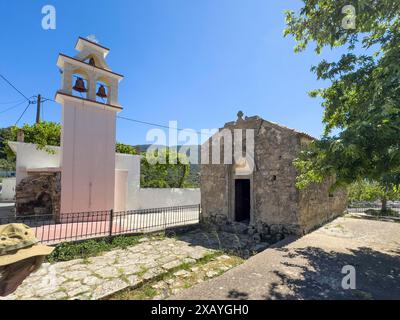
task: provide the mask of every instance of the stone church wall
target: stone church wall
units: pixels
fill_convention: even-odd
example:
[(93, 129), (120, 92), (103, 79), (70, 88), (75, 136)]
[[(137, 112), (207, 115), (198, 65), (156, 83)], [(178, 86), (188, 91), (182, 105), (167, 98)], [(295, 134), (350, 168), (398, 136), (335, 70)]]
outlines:
[(302, 146), (312, 141), (312, 137), (285, 127), (263, 120), (257, 117), (251, 117), (226, 124), (224, 129), (253, 129), (255, 146), (254, 155), (254, 172), (244, 178), (250, 179), (251, 208), (249, 224), (235, 222), (235, 179), (241, 178), (235, 175), (234, 165), (214, 164), (202, 164), (201, 169), (201, 200), (202, 208), (201, 221), (205, 224), (221, 230), (251, 234), (255, 240), (260, 239), (273, 242), (277, 241), (288, 235), (301, 235), (342, 214), (346, 207), (347, 199), (345, 190), (340, 189), (330, 195), (329, 188), (332, 181), (313, 186), (305, 190), (299, 190), (295, 187), (297, 171), (293, 164), (294, 159), (298, 156)]

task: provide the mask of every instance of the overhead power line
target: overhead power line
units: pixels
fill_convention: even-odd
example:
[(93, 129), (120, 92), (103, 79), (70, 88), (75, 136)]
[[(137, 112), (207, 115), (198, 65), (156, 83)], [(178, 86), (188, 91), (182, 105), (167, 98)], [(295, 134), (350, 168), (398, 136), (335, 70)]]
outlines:
[[(117, 116), (118, 119), (120, 119), (128, 121), (142, 124), (146, 125), (159, 127), (167, 129), (174, 129), (180, 131), (194, 132), (201, 135), (205, 135), (209, 136), (210, 135), (203, 132), (194, 130), (177, 128), (178, 127), (172, 127), (165, 125), (160, 124), (158, 123), (154, 123), (146, 121), (135, 119), (130, 118), (121, 116)], [(42, 102), (49, 101), (56, 102), (56, 101), (50, 98), (43, 97), (43, 98)]]
[[(208, 134), (199, 131), (187, 129), (182, 129), (168, 126), (160, 124), (148, 122), (146, 121), (128, 118), (126, 117), (117, 116), (117, 118), (137, 123), (164, 128), (169, 129), (174, 129), (180, 131), (194, 132), (201, 135), (207, 135), (208, 137)], [(24, 97), (27, 102), (28, 100), (28, 104), (16, 122), (16, 124), (18, 123), (27, 110), (31, 104), (35, 104), (36, 102), (30, 100), (32, 97), (29, 98), (25, 95), (10, 82), (7, 78), (0, 74), (0, 77), (9, 85), (22, 96)], [(43, 98), (42, 102), (44, 102), (49, 101), (56, 102), (54, 99), (48, 98)], [(0, 113), (3, 113), (17, 106), (13, 106), (13, 107), (8, 109), (1, 112)]]
[(51, 101), (57, 103), (54, 99), (42, 97), (42, 102)]
[(18, 119), (15, 124), (16, 126), (20, 120), (23, 116), (31, 104), (32, 104), (30, 100), (28, 100), (28, 104)]
[(25, 99), (23, 100), (20, 99), (20, 100), (5, 102), (0, 102), (0, 105), (4, 105), (11, 104), (20, 103), (26, 101)]
[(172, 127), (160, 124), (154, 123), (149, 122), (135, 119), (127, 118), (128, 117), (117, 116), (118, 119), (121, 119), (137, 123), (144, 124), (146, 125), (159, 127), (169, 129), (173, 129), (179, 131), (184, 131), (194, 133), (196, 133), (200, 135), (204, 135), (209, 136), (207, 133), (190, 129), (183, 129), (175, 127)]
[(22, 96), (28, 101), (30, 101), (28, 97), (25, 95), (18, 89), (5, 77), (1, 74), (0, 73), (0, 77), (9, 85)]
[[(204, 132), (188, 129), (184, 129), (176, 127), (172, 127), (165, 125), (160, 124), (137, 119), (134, 119), (122, 116), (117, 116), (117, 118), (123, 120), (137, 123), (155, 127), (158, 127), (166, 129), (173, 129), (179, 131), (184, 131), (206, 136), (209, 137), (212, 135)], [(44, 97), (42, 98), (42, 102), (51, 101), (57, 103), (54, 99)]]
[(6, 112), (16, 108), (25, 103), (27, 102), (25, 100), (21, 102), (6, 109), (0, 111), (0, 114), (6, 113)]

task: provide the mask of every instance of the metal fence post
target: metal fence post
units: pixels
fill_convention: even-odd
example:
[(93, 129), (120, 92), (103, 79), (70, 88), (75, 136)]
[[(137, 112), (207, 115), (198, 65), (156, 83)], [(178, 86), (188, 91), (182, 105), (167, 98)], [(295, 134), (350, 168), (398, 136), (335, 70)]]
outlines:
[(168, 209), (164, 208), (162, 209), (164, 224), (163, 222), (164, 226), (164, 232), (165, 232), (167, 227), (166, 216), (166, 210)]
[(199, 204), (198, 207), (198, 220), (200, 224), (201, 222), (201, 217), (202, 219), (201, 212), (201, 204)]
[(110, 212), (109, 228), (109, 237), (111, 241), (112, 233), (113, 223), (114, 211), (115, 210), (111, 209)]

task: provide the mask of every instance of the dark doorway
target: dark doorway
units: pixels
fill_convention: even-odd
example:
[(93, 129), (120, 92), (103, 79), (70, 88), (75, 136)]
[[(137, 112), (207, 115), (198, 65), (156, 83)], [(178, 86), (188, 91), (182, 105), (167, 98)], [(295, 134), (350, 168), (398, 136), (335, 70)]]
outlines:
[(235, 221), (240, 222), (250, 222), (250, 179), (236, 179), (235, 182)]

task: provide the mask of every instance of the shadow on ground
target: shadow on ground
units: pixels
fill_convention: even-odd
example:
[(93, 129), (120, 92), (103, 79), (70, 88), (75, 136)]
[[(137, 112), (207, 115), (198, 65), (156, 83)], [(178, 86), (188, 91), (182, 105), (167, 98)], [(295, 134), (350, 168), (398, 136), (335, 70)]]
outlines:
[(184, 241), (193, 246), (200, 246), (214, 250), (223, 251), (223, 252), (236, 255), (246, 259), (254, 254), (264, 250), (270, 246), (270, 243), (263, 241), (259, 242), (255, 242), (250, 235), (246, 234), (207, 230), (203, 229), (195, 229), (197, 230), (190, 231), (183, 234), (176, 235), (172, 234), (168, 234), (168, 236), (176, 236), (179, 240)]
[[(327, 252), (317, 247), (306, 247), (308, 248), (290, 249), (285, 248), (275, 249), (284, 253), (284, 257), (281, 268), (284, 272), (277, 270), (273, 271), (279, 280), (273, 282), (264, 297), (266, 299), (400, 299), (400, 257), (373, 250), (367, 247), (361, 247), (348, 253), (338, 252)], [(356, 289), (343, 290), (342, 285), (342, 278), (347, 275), (341, 273), (344, 265), (351, 265), (355, 267), (356, 275)], [(286, 270), (300, 270), (300, 274), (296, 277), (289, 277)], [(282, 287), (290, 289), (282, 292)], [(247, 295), (242, 292), (241, 296)]]

